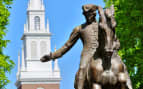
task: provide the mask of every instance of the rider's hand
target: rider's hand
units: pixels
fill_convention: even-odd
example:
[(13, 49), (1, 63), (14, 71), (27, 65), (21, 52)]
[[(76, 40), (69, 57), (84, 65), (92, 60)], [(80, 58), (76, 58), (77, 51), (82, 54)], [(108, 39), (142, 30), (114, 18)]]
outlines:
[(48, 55), (43, 56), (40, 60), (42, 62), (46, 62), (52, 60), (50, 54)]

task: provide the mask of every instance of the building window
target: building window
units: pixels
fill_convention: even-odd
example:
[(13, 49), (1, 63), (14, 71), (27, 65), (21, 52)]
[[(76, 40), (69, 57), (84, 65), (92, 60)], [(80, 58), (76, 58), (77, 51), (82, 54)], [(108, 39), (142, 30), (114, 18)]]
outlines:
[(40, 30), (40, 18), (41, 17), (37, 16), (34, 18), (35, 22), (35, 30)]
[(41, 41), (40, 44), (40, 50), (41, 56), (45, 55), (47, 51), (47, 45), (45, 41)]
[(35, 41), (32, 41), (31, 44), (31, 58), (33, 58), (37, 57), (37, 45)]

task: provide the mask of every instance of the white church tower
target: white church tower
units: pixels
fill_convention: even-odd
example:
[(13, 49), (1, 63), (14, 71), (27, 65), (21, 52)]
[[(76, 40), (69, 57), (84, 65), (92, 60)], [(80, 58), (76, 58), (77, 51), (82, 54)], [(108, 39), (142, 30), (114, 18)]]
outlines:
[(16, 83), (17, 89), (59, 89), (60, 81), (61, 80), (59, 67), (58, 66), (58, 61), (55, 61), (54, 66), (54, 68), (52, 68), (52, 61), (44, 63), (41, 62), (40, 59), (44, 54), (49, 54), (51, 51), (51, 45), (50, 40), (51, 34), (49, 30), (49, 23), (47, 19), (47, 24), (45, 27), (45, 9), (44, 5), (43, 0), (29, 0), (27, 12), (27, 20), (25, 25), (24, 26), (24, 33), (21, 39), (23, 42), (21, 55), (21, 57), (19, 52), (18, 57), (18, 66), (17, 79)]

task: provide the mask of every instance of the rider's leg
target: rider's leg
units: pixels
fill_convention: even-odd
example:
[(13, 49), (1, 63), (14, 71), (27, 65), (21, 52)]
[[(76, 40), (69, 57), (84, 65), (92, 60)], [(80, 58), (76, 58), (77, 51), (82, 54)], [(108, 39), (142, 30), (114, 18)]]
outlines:
[(84, 55), (81, 57), (80, 66), (77, 76), (76, 82), (75, 86), (76, 84), (76, 89), (83, 89), (86, 76), (88, 69), (88, 65), (92, 57), (90, 56), (92, 55)]
[(85, 78), (86, 74), (85, 73), (85, 69), (81, 69), (81, 67), (78, 72), (77, 80), (76, 83), (77, 83), (76, 86), (77, 89), (83, 89), (84, 85)]
[(103, 89), (100, 87), (102, 86), (96, 83), (94, 83), (92, 87), (92, 89)]

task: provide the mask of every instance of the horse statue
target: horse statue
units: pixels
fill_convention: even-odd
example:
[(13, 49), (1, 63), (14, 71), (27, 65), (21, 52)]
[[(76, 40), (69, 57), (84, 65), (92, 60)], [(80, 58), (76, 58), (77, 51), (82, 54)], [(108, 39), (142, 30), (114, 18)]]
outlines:
[[(70, 50), (77, 41), (80, 38), (83, 44), (83, 49), (81, 55), (80, 66), (75, 79), (75, 89), (132, 89), (131, 81), (130, 80), (126, 67), (117, 53), (120, 47), (120, 43), (116, 36), (115, 32), (116, 22), (114, 18), (114, 10), (113, 6), (104, 10), (99, 6), (98, 6), (91, 4), (86, 4), (88, 5), (83, 5), (82, 10), (83, 8), (83, 14), (86, 18), (86, 22), (83, 24), (74, 28), (67, 42), (59, 49), (54, 52), (44, 56), (40, 59), (42, 62), (46, 62), (52, 60), (54, 60), (60, 57), (61, 57)], [(100, 16), (99, 24), (95, 19), (96, 15), (96, 12), (97, 8)]]
[[(98, 9), (100, 17), (99, 25), (100, 27), (98, 38), (99, 38), (99, 46), (96, 51), (89, 64), (87, 70), (87, 72), (84, 84), (84, 89), (132, 89), (132, 87), (129, 75), (128, 74), (125, 64), (122, 61), (120, 57), (117, 53), (120, 47), (120, 43), (116, 36), (115, 32), (116, 22), (114, 18), (114, 9), (113, 4), (111, 7), (104, 10), (99, 6)], [(76, 82), (78, 78), (78, 74), (80, 74), (77, 72), (75, 80), (75, 89), (76, 89), (77, 84)]]

